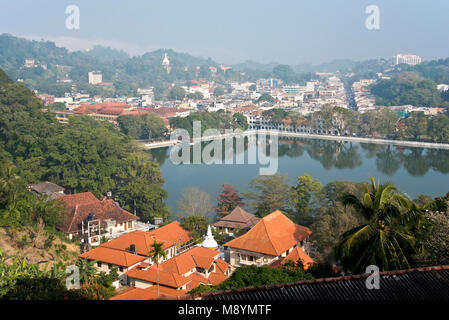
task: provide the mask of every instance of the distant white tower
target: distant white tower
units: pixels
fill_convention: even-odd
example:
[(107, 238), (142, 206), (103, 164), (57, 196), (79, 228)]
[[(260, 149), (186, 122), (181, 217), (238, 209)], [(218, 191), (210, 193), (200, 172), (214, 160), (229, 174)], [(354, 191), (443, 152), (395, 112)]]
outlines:
[(162, 61), (162, 65), (167, 71), (167, 73), (170, 73), (171, 68), (170, 63), (170, 61), (167, 54), (168, 53), (164, 53), (164, 56)]
[(204, 240), (201, 245), (202, 247), (209, 248), (216, 248), (218, 247), (218, 243), (215, 240), (212, 234), (210, 225), (209, 224), (207, 234), (204, 239)]

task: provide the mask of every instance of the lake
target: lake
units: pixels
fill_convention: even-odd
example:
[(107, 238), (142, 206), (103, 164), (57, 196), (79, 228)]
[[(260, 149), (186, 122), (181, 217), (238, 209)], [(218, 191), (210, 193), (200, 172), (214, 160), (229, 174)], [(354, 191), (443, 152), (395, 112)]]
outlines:
[[(307, 174), (318, 180), (324, 185), (333, 181), (352, 181), (356, 182), (369, 181), (369, 175), (382, 182), (391, 181), (403, 192), (414, 198), (420, 194), (425, 194), (434, 197), (446, 194), (449, 190), (449, 150), (437, 149), (431, 149), (374, 144), (300, 138), (280, 139), (278, 153), (278, 171), (282, 174), (289, 174), (290, 183), (294, 184), (299, 176)], [(236, 164), (230, 165), (186, 164), (174, 165), (170, 159), (170, 146), (149, 151), (161, 167), (162, 174), (166, 181), (164, 187), (170, 193), (166, 202), (171, 208), (172, 215), (177, 212), (177, 202), (181, 195), (182, 189), (193, 186), (209, 193), (215, 204), (215, 198), (221, 191), (221, 184), (231, 184), (240, 192), (248, 189), (248, 182), (259, 175), (260, 164)], [(261, 146), (257, 146), (244, 150), (246, 160), (248, 152)]]

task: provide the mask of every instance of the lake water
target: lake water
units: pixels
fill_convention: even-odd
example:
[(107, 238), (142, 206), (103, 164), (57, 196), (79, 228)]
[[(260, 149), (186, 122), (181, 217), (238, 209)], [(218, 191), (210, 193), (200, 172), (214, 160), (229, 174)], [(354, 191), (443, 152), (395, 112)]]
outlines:
[[(323, 185), (333, 181), (352, 181), (356, 182), (369, 181), (370, 175), (383, 182), (390, 181), (396, 184), (400, 190), (413, 198), (420, 194), (425, 194), (434, 197), (446, 194), (449, 190), (449, 150), (417, 148), (397, 146), (299, 138), (291, 140), (284, 140), (280, 138), (279, 143), (278, 171), (282, 174), (289, 174), (290, 183), (294, 184), (299, 176), (307, 174), (320, 181)], [(166, 202), (173, 214), (177, 212), (177, 202), (181, 195), (182, 189), (193, 186), (209, 193), (215, 204), (215, 198), (221, 191), (221, 184), (231, 184), (239, 191), (248, 190), (248, 182), (259, 175), (260, 164), (238, 164), (228, 165), (186, 164), (174, 165), (170, 159), (170, 147), (150, 150), (153, 157), (161, 166), (162, 174), (166, 181), (164, 187), (170, 193)], [(245, 150), (245, 160), (249, 151), (255, 151), (252, 147)]]

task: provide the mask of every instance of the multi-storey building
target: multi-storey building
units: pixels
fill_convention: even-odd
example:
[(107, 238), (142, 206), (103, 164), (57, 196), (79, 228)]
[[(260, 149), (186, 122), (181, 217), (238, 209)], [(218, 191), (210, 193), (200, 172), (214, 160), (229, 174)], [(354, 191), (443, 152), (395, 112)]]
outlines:
[(102, 72), (100, 71), (92, 71), (88, 73), (89, 80), (89, 84), (95, 85), (101, 83), (102, 83)]
[(410, 54), (397, 54), (394, 58), (394, 64), (396, 65), (401, 64), (416, 65), (421, 63), (422, 61), (421, 57), (416, 55)]

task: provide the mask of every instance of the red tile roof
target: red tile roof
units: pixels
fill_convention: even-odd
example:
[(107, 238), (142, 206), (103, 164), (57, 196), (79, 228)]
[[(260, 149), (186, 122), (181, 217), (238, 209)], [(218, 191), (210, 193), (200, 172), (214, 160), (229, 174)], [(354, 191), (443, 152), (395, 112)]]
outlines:
[(221, 259), (217, 259), (215, 260), (217, 269), (217, 271), (223, 273), (224, 275), (229, 268), (231, 266), (225, 261)]
[(278, 210), (261, 219), (258, 223), (245, 234), (224, 244), (224, 246), (272, 255), (273, 256), (278, 256), (295, 245), (299, 242), (307, 238), (312, 232), (311, 230), (303, 226), (298, 225), (294, 223)]
[[(157, 299), (157, 286), (152, 286), (144, 289), (133, 287), (129, 288), (123, 292), (109, 299), (110, 300), (150, 300)], [(159, 295), (162, 299), (162, 297), (173, 297), (182, 295), (186, 293), (186, 290), (179, 290), (161, 286), (159, 288)]]
[(106, 103), (86, 104), (82, 104), (77, 108), (73, 110), (75, 114), (90, 114), (94, 113), (99, 114), (106, 114), (119, 115), (127, 109), (132, 108), (125, 103), (119, 102), (104, 102)]
[(184, 243), (192, 239), (189, 234), (189, 231), (183, 229), (179, 222), (175, 221), (164, 226), (149, 232), (147, 231), (136, 231), (130, 232), (118, 238), (108, 241), (100, 246), (122, 250), (127, 250), (133, 243), (138, 254), (146, 256), (152, 250), (152, 246), (155, 240), (162, 243), (162, 248), (166, 249), (173, 246)]
[(174, 221), (162, 227), (156, 229), (149, 232), (150, 236), (151, 236), (159, 240), (161, 240), (181, 244), (193, 239), (191, 238), (190, 232), (184, 229), (178, 221)]
[(216, 258), (220, 255), (220, 252), (213, 249), (205, 248), (198, 246), (196, 246), (160, 264), (160, 267), (167, 271), (174, 272), (182, 275), (198, 267), (205, 269), (209, 269), (212, 264)]
[(287, 263), (287, 261), (292, 261), (296, 263), (296, 262), (300, 260), (303, 264), (304, 270), (306, 270), (313, 265), (314, 261), (311, 257), (306, 254), (300, 247), (296, 247), (285, 257), (280, 258), (271, 263), (269, 266), (275, 268), (279, 267)]
[(208, 279), (210, 284), (214, 286), (218, 285), (224, 281), (228, 278), (227, 276), (221, 273), (213, 272), (209, 275), (209, 277)]
[(114, 249), (123, 251), (128, 250), (131, 244), (135, 244), (135, 249), (138, 254), (145, 256), (152, 250), (152, 246), (155, 240), (163, 243), (163, 249), (166, 249), (174, 245), (176, 243), (169, 241), (165, 241), (151, 236), (149, 232), (137, 230), (132, 232), (127, 233), (118, 238), (109, 241), (105, 243), (101, 244), (101, 246)]
[[(196, 246), (170, 259), (159, 264), (160, 277), (164, 273), (164, 282), (160, 281), (161, 285), (177, 288), (179, 288), (186, 284), (192, 289), (201, 284), (211, 285), (215, 285), (221, 282), (228, 277), (224, 274), (230, 266), (223, 260), (217, 258), (220, 252), (212, 249)], [(154, 265), (147, 269), (138, 266), (127, 272), (128, 277), (144, 280), (150, 282), (156, 282), (155, 275), (156, 266)], [(216, 272), (210, 273), (209, 278), (213, 273), (212, 280), (196, 273), (196, 268), (209, 269), (214, 262), (217, 267)], [(187, 276), (183, 275), (194, 272)]]
[(130, 267), (146, 259), (147, 258), (127, 252), (108, 248), (99, 246), (99, 247), (93, 249), (78, 256), (80, 258), (87, 259), (93, 261), (100, 261), (106, 263), (124, 267)]
[(213, 226), (218, 227), (223, 227), (239, 229), (249, 229), (253, 227), (260, 219), (242, 209), (241, 207), (237, 206), (232, 212), (213, 224)]
[(299, 247), (295, 247), (282, 261), (281, 264), (284, 264), (289, 260), (296, 262), (299, 260), (301, 261), (304, 267), (304, 270), (307, 270), (314, 262), (314, 260), (308, 255)]
[(106, 219), (112, 219), (119, 223), (136, 220), (139, 218), (121, 208), (111, 199), (100, 201), (90, 192), (84, 192), (86, 193), (81, 193), (57, 197), (56, 200), (64, 202), (65, 208), (64, 222), (58, 227), (66, 233), (72, 233), (81, 230), (81, 223), (87, 217), (89, 213), (93, 212), (96, 218), (100, 220), (100, 224)]
[[(159, 284), (163, 286), (174, 288), (180, 288), (190, 282), (191, 280), (187, 278), (176, 273), (166, 271), (161, 268), (159, 270)], [(142, 270), (136, 267), (129, 270), (126, 274), (128, 277), (153, 283), (157, 283), (157, 269), (155, 264), (147, 270)]]
[(157, 114), (158, 115), (164, 118), (170, 118), (175, 117), (180, 113), (182, 113), (188, 111), (188, 109), (179, 108), (175, 107), (162, 107), (158, 108), (145, 108), (145, 110), (147, 110), (151, 113)]

